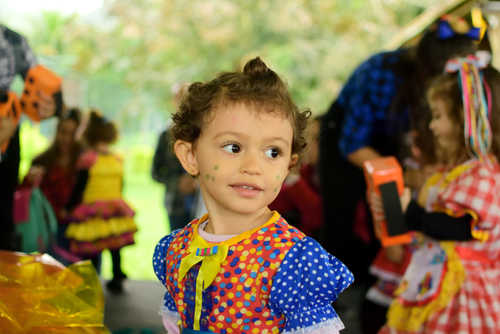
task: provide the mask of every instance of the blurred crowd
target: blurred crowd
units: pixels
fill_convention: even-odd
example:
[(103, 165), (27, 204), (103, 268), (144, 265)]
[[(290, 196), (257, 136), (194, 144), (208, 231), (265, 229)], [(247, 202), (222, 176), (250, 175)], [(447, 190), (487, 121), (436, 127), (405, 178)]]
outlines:
[[(486, 77), (485, 94), (476, 103), (485, 103), (489, 122), (488, 137), (479, 137), (479, 148), (485, 141), (486, 151), (473, 151), (480, 161), (487, 155), (497, 156), (497, 122), (500, 94), (499, 73), (489, 65), (490, 48), (486, 28), (473, 26), (466, 20), (447, 16), (427, 28), (416, 45), (373, 54), (354, 70), (326, 112), (309, 120), (306, 152), (299, 165), (291, 170), (271, 208), (278, 211), (289, 223), (320, 242), (324, 248), (343, 261), (354, 274), (355, 282), (351, 289), (360, 293), (343, 295), (335, 303), (339, 314), (357, 314), (352, 320), (363, 334), (400, 330), (405, 326), (395, 324), (397, 317), (404, 317), (406, 304), (393, 307), (395, 297), (402, 294), (396, 290), (402, 282), (411, 282), (409, 270), (428, 270), (414, 265), (415, 257), (426, 255), (414, 244), (382, 246), (375, 232), (372, 211), (377, 200), (368, 198), (363, 166), (365, 162), (387, 156), (396, 157), (403, 169), (408, 194), (400, 198), (408, 228), (434, 241), (454, 241), (463, 245), (452, 253), (444, 246), (449, 262), (458, 253), (467, 276), (473, 271), (499, 270), (497, 260), (500, 222), (492, 212), (478, 208), (450, 211), (446, 199), (452, 200), (451, 191), (468, 191), (449, 186), (464, 169), (454, 170), (470, 160), (464, 148), (476, 147), (470, 135), (463, 146), (463, 132), (477, 125), (464, 122), (464, 116), (455, 119), (447, 113), (464, 105), (478, 93), (472, 89), (466, 100), (463, 85), (476, 74), (457, 85), (456, 71), (465, 75), (461, 68), (452, 70), (451, 60), (472, 56), (481, 80)], [(19, 127), (14, 118), (0, 113), (0, 144), (6, 147), (0, 155), (0, 249), (23, 251), (47, 251), (65, 265), (88, 258), (99, 272), (103, 250), (110, 250), (114, 276), (106, 285), (112, 293), (122, 293), (126, 275), (122, 270), (121, 248), (133, 244), (137, 228), (134, 211), (123, 196), (123, 160), (112, 148), (118, 137), (117, 125), (95, 109), (84, 113), (77, 107), (64, 106), (58, 113), (54, 96), (39, 95), (39, 120), (58, 117), (56, 132), (50, 147), (33, 159), (29, 173), (18, 183), (20, 155)], [(152, 179), (165, 185), (164, 202), (171, 230), (179, 229), (206, 212), (197, 180), (184, 171), (172, 149), (170, 127), (166, 128), (159, 136), (151, 168)], [(4, 26), (0, 27), (0, 93), (7, 93), (16, 74), (26, 78), (28, 71), (38, 63), (25, 38)], [(468, 296), (468, 306), (455, 301), (450, 295), (443, 297), (441, 307), (433, 306), (430, 314), (440, 314), (449, 307), (468, 309), (471, 303), (488, 299), (475, 290), (474, 296)], [(456, 328), (447, 327), (450, 332), (492, 333), (497, 331), (467, 327), (457, 320)], [(496, 319), (489, 319), (500, 326), (500, 293), (492, 293), (493, 301), (486, 306), (497, 310)], [(488, 208), (499, 206), (497, 195), (486, 192), (481, 201), (488, 203)], [(182, 84), (174, 88), (176, 106), (180, 103), (189, 84)], [(424, 323), (428, 331), (438, 328), (440, 320), (431, 316)], [(471, 174), (465, 182), (480, 183), (483, 174), (478, 166), (478, 174)], [(491, 285), (491, 278), (478, 278), (473, 284)], [(446, 207), (440, 210), (430, 204), (441, 199)], [(435, 187), (445, 181), (448, 193)], [(445, 72), (454, 74), (453, 80), (442, 79)], [(450, 142), (454, 127), (461, 133)], [(429, 305), (440, 295), (439, 291), (430, 297)], [(472, 196), (468, 201), (475, 201), (478, 191), (475, 187)], [(488, 179), (490, 189), (496, 189), (497, 184)], [(490, 239), (483, 237), (486, 229)]]

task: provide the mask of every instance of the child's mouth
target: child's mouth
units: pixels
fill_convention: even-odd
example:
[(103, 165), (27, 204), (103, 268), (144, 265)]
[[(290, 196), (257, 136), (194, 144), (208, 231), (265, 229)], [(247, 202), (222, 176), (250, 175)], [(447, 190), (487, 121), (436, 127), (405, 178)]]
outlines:
[(247, 184), (232, 184), (234, 185), (230, 185), (240, 196), (249, 198), (255, 196), (262, 191), (262, 189), (255, 185)]

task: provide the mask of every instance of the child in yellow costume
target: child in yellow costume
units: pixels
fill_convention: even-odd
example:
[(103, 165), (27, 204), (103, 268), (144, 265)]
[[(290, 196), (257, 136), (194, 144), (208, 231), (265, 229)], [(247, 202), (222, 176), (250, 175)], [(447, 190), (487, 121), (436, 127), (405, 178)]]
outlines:
[(113, 292), (122, 292), (122, 280), (127, 277), (121, 270), (120, 248), (134, 243), (134, 234), (137, 230), (134, 220), (134, 211), (124, 200), (122, 195), (123, 181), (123, 162), (121, 158), (110, 151), (109, 146), (116, 140), (117, 132), (115, 125), (96, 112), (92, 110), (89, 123), (83, 137), (91, 148), (78, 159), (78, 172), (76, 184), (67, 207), (70, 212), (70, 222), (65, 234), (70, 240), (71, 251), (91, 259), (97, 267), (99, 253), (108, 248), (112, 255), (113, 273), (113, 280), (108, 283), (108, 288)]

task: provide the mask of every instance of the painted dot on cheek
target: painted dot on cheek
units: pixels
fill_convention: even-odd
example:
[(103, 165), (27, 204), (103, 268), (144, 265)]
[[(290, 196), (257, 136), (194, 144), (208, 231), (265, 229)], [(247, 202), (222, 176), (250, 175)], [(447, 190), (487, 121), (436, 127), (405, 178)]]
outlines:
[(205, 174), (205, 177), (208, 181), (210, 179), (210, 175), (209, 174)]
[(217, 166), (216, 164), (213, 169), (216, 170), (220, 169), (219, 168), (218, 164)]

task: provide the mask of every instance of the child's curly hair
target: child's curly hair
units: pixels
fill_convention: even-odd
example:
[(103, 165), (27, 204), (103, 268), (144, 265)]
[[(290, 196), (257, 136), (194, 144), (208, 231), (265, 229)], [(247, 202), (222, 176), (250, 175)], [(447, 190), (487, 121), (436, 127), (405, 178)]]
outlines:
[(98, 110), (92, 109), (90, 112), (90, 117), (86, 128), (83, 134), (83, 138), (88, 145), (93, 146), (100, 142), (111, 144), (117, 140), (118, 135), (118, 131), (114, 123), (105, 118)]
[(222, 73), (214, 79), (205, 83), (197, 82), (190, 85), (187, 92), (184, 96), (178, 110), (173, 116), (172, 138), (174, 142), (178, 139), (193, 143), (200, 137), (204, 122), (208, 121), (208, 116), (218, 107), (225, 104), (242, 103), (257, 107), (256, 109), (268, 112), (282, 113), (291, 121), (293, 132), (292, 153), (300, 154), (306, 146), (306, 141), (304, 134), (308, 119), (312, 113), (308, 110), (300, 111), (293, 101), (285, 84), (275, 72), (268, 68), (261, 59), (257, 57), (247, 62), (242, 72), (230, 72)]

